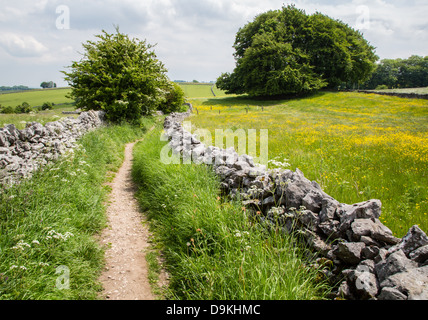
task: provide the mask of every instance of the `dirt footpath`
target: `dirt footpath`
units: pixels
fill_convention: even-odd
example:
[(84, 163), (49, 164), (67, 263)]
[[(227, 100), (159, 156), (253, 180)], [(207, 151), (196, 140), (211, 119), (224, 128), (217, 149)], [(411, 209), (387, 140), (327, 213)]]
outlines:
[(104, 289), (102, 293), (102, 298), (109, 300), (155, 300), (148, 279), (148, 267), (145, 257), (145, 253), (149, 246), (148, 242), (149, 236), (148, 228), (142, 223), (144, 218), (139, 209), (137, 201), (134, 197), (136, 187), (132, 181), (131, 172), (134, 142), (126, 145), (125, 152), (125, 159), (121, 167), (110, 185), (112, 189), (109, 199), (109, 204), (107, 210), (108, 222), (109, 226), (103, 232), (100, 240), (101, 244), (107, 247), (106, 254), (106, 267), (99, 280), (103, 283)]

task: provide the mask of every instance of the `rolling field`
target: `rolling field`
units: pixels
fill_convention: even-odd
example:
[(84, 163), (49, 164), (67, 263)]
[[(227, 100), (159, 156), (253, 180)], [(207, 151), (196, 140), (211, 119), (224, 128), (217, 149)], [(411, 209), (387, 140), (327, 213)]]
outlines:
[(198, 115), (194, 114), (191, 118), (192, 126), (209, 129), (214, 139), (215, 129), (269, 129), (269, 159), (289, 164), (288, 168), (294, 170), (298, 168), (303, 171), (306, 177), (319, 183), (326, 192), (341, 202), (352, 204), (374, 198), (381, 200), (383, 204), (381, 220), (399, 237), (403, 236), (412, 225), (418, 224), (424, 231), (428, 231), (428, 193), (427, 189), (428, 163), (428, 101), (355, 93), (332, 93), (322, 92), (310, 97), (286, 100), (268, 101), (250, 100), (242, 97), (201, 99), (197, 98), (190, 100), (198, 110)]
[(55, 121), (63, 117), (76, 116), (74, 115), (63, 115), (62, 111), (72, 111), (76, 108), (72, 105), (73, 100), (66, 97), (66, 94), (70, 92), (70, 88), (60, 88), (56, 89), (49, 89), (19, 92), (15, 93), (0, 94), (0, 105), (5, 106), (12, 106), (14, 107), (24, 102), (28, 102), (33, 107), (40, 106), (45, 102), (51, 102), (55, 103), (53, 110), (40, 111), (36, 113), (22, 114), (0, 114), (0, 127), (3, 127), (8, 124), (14, 124), (19, 129), (25, 128), (27, 122), (31, 122), (35, 121), (44, 125), (45, 123)]
[(57, 88), (55, 89), (51, 89), (35, 90), (27, 91), (23, 92), (13, 93), (0, 94), (0, 104), (4, 106), (12, 106), (14, 107), (24, 102), (28, 102), (33, 107), (37, 106), (41, 106), (45, 102), (51, 102), (57, 104), (70, 103), (74, 100), (65, 97), (67, 93), (71, 92), (69, 88)]
[[(183, 90), (185, 94), (185, 97), (189, 99), (198, 98), (210, 98), (214, 97), (214, 96), (211, 90), (212, 84), (198, 83), (200, 84), (188, 83), (179, 83), (180, 86)], [(217, 97), (222, 97), (226, 96), (225, 93), (214, 86), (213, 89), (216, 96)]]

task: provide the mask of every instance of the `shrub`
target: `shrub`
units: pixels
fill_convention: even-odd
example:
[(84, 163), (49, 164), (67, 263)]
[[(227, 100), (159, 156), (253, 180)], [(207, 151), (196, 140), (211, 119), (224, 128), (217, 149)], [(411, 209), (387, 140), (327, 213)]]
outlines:
[(104, 110), (108, 120), (119, 123), (124, 120), (134, 122), (144, 115), (149, 115), (166, 101), (165, 95), (169, 86), (169, 81), (166, 75), (166, 69), (152, 50), (153, 46), (144, 41), (137, 39), (131, 39), (125, 34), (120, 33), (118, 27), (115, 34), (109, 34), (103, 30), (103, 34), (96, 36), (100, 41), (89, 41), (83, 45), (85, 52), (82, 59), (77, 62), (73, 62), (71, 66), (71, 72), (63, 72), (72, 89), (70, 97), (76, 99), (76, 107), (85, 110)]
[(0, 107), (0, 113), (7, 114), (11, 114), (15, 113), (15, 108), (11, 107), (12, 106), (8, 106), (6, 107)]
[(184, 92), (181, 87), (177, 84), (170, 81), (168, 91), (166, 94), (166, 101), (160, 105), (159, 110), (160, 110), (165, 113), (168, 113), (180, 111), (182, 106), (184, 102)]
[(49, 102), (45, 102), (45, 104), (44, 102), (41, 108), (43, 110), (52, 110), (53, 108), (53, 103)]
[(32, 107), (27, 102), (23, 102), (22, 104), (17, 106), (15, 109), (15, 113), (30, 113), (32, 111)]
[(377, 90), (382, 90), (389, 89), (387, 85), (383, 84), (385, 85), (379, 85), (374, 89)]

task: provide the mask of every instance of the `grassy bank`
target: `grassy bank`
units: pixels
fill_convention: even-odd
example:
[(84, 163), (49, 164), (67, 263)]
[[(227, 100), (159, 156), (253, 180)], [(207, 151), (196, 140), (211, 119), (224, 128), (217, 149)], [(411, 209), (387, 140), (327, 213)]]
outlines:
[[(105, 127), (87, 134), (80, 141), (80, 147), (75, 152), (35, 174), (31, 180), (25, 180), (19, 185), (0, 192), (0, 299), (95, 299), (100, 288), (97, 279), (103, 264), (103, 252), (93, 236), (105, 226), (105, 211), (103, 203), (109, 190), (103, 186), (108, 171), (116, 171), (122, 163), (125, 143), (132, 141), (143, 136), (144, 130), (126, 125)], [(147, 127), (153, 122), (147, 119)]]
[(341, 202), (352, 204), (373, 198), (380, 199), (383, 204), (382, 222), (394, 231), (397, 236), (402, 237), (412, 225), (417, 224), (428, 233), (428, 191), (426, 182), (428, 174), (428, 104), (427, 100), (407, 99), (370, 94), (321, 92), (309, 97), (285, 100), (267, 101), (246, 99), (242, 97), (209, 99), (195, 99), (191, 101), (198, 111), (190, 120), (195, 127), (210, 129), (214, 140), (215, 129), (269, 129), (269, 159), (289, 163), (292, 170), (299, 167), (310, 180), (316, 180), (326, 192)]
[(291, 239), (276, 231), (268, 232), (250, 218), (248, 213), (240, 203), (223, 202), (219, 194), (219, 183), (211, 169), (205, 166), (164, 164), (160, 161), (160, 153), (165, 143), (160, 140), (160, 128), (148, 134), (143, 142), (138, 143), (134, 151), (133, 177), (139, 185), (138, 199), (142, 207), (148, 212), (151, 228), (154, 233), (156, 241), (164, 253), (170, 278), (170, 291), (167, 297), (174, 299), (277, 299), (282, 300), (293, 299), (302, 300), (323, 298), (326, 293), (326, 286), (317, 281), (318, 271), (307, 266), (302, 258), (302, 251), (294, 246)]

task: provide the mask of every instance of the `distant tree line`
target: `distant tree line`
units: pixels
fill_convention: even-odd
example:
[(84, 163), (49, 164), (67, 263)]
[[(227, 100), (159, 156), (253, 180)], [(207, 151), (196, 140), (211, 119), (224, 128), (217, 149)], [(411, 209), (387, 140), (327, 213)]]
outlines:
[(423, 57), (421, 56), (413, 55), (407, 59), (384, 59), (377, 65), (371, 77), (363, 86), (364, 89), (383, 89), (406, 88), (424, 87), (428, 86), (428, 56)]
[(32, 89), (26, 86), (21, 85), (17, 85), (15, 86), (0, 86), (0, 91), (17, 91), (30, 90)]

